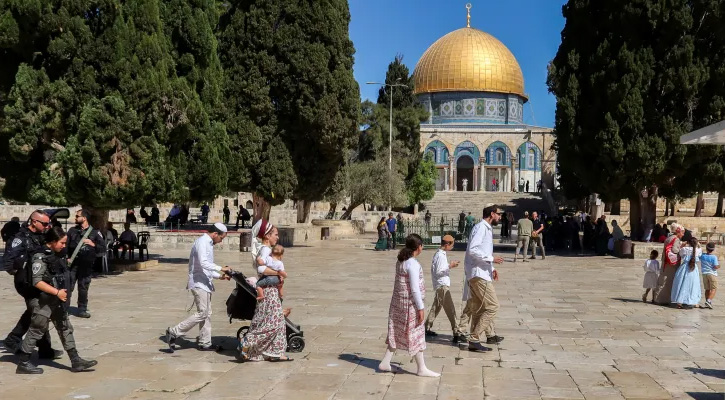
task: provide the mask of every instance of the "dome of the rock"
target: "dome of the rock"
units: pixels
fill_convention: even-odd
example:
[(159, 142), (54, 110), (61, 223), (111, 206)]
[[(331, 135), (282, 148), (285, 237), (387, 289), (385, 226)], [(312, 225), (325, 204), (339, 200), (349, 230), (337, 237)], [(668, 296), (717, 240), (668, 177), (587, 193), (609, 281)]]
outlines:
[(414, 71), (415, 94), (442, 92), (486, 92), (518, 95), (526, 99), (523, 75), (516, 58), (506, 46), (490, 34), (474, 28), (466, 27), (448, 33), (430, 46), (420, 59)]

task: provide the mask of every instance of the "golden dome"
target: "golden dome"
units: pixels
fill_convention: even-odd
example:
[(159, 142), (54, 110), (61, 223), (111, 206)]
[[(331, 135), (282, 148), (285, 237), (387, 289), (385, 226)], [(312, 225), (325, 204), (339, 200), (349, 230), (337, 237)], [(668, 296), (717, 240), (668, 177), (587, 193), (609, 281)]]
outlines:
[(451, 32), (441, 38), (428, 48), (419, 61), (414, 71), (415, 93), (462, 91), (479, 91), (516, 94), (525, 98), (523, 74), (519, 65), (511, 51), (497, 39), (489, 34), (474, 28), (466, 27)]

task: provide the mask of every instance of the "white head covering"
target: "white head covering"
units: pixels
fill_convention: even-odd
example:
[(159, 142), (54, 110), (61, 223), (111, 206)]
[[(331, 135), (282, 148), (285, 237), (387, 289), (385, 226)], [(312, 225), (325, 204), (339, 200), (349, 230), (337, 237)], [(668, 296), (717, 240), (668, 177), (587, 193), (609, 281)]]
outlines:
[(260, 249), (261, 249), (262, 245), (261, 241), (259, 239), (267, 235), (274, 227), (271, 223), (263, 219), (259, 219), (252, 228), (251, 233), (252, 237), (251, 244), (251, 250), (253, 261), (256, 267), (256, 259)]
[(223, 224), (219, 222), (217, 222), (213, 224), (213, 225), (216, 230), (221, 233), (227, 233), (228, 230), (227, 229), (226, 225)]

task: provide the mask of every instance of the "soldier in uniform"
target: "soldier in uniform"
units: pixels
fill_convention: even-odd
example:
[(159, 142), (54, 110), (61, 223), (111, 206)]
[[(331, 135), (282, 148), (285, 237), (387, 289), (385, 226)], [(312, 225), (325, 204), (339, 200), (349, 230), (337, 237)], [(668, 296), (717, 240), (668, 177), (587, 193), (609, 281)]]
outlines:
[(31, 324), (18, 352), (19, 362), (16, 370), (17, 374), (40, 374), (44, 371), (30, 362), (31, 354), (37, 343), (48, 331), (50, 321), (52, 321), (70, 358), (73, 372), (78, 372), (86, 370), (96, 365), (97, 361), (81, 359), (77, 352), (73, 335), (73, 328), (68, 318), (66, 303), (70, 274), (67, 267), (67, 262), (63, 251), (66, 245), (67, 237), (62, 228), (54, 227), (45, 233), (45, 244), (42, 251), (33, 254), (30, 263), (30, 292)]
[(88, 292), (92, 277), (93, 267), (97, 255), (102, 254), (106, 251), (105, 246), (105, 239), (99, 231), (90, 226), (89, 221), (90, 215), (88, 211), (84, 210), (77, 210), (75, 216), (75, 221), (77, 225), (68, 230), (68, 256), (72, 257), (78, 247), (81, 246), (70, 268), (70, 281), (68, 297), (71, 298), (77, 281), (78, 287), (78, 311), (77, 316), (83, 318), (90, 318), (90, 314), (88, 311)]
[[(50, 226), (50, 218), (43, 210), (36, 210), (31, 214), (29, 219), (15, 236), (7, 242), (3, 260), (3, 269), (14, 277), (14, 285), (17, 291), (25, 300), (27, 308), (14, 328), (4, 340), (5, 348), (12, 352), (16, 352), (19, 348), (22, 341), (31, 324), (31, 312), (29, 303), (33, 289), (29, 281), (29, 270), (27, 266), (33, 253), (42, 251), (44, 247), (44, 234)], [(43, 359), (56, 359), (62, 357), (63, 352), (54, 350), (51, 346), (50, 335), (46, 332), (42, 339), (38, 343), (39, 357)]]

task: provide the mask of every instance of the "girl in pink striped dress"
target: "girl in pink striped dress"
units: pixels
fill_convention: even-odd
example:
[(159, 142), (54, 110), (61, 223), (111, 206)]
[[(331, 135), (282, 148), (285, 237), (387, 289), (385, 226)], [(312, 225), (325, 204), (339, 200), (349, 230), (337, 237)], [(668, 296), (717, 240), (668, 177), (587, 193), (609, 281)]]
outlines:
[(407, 350), (417, 363), (417, 375), (427, 377), (437, 377), (441, 375), (428, 369), (425, 364), (423, 353), (426, 347), (424, 321), (424, 304), (425, 290), (422, 266), (415, 258), (422, 252), (422, 240), (418, 234), (411, 234), (406, 239), (406, 246), (399, 252), (394, 287), (389, 311), (388, 334), (386, 341), (388, 347), (384, 357), (378, 367), (379, 371), (392, 372), (390, 362), (396, 349)]

